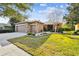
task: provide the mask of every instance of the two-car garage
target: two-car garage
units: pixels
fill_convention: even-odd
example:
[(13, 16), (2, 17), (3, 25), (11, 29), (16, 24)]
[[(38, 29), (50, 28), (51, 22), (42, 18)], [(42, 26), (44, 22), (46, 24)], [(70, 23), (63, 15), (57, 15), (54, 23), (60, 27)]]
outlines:
[(43, 26), (44, 24), (38, 21), (29, 21), (31, 22), (27, 21), (25, 22), (20, 22), (15, 24), (15, 31), (18, 32), (22, 32), (26, 33), (24, 32), (28, 33), (29, 32), (38, 33), (43, 31)]
[(19, 24), (18, 26), (18, 23), (15, 27), (15, 31), (18, 32), (27, 32), (27, 28), (26, 24)]

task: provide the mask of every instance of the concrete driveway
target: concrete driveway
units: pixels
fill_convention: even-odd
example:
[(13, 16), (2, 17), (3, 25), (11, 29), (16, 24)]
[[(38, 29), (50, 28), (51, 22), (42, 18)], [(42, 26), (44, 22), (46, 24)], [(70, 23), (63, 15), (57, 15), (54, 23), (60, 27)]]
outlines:
[(6, 33), (0, 34), (0, 56), (29, 56), (31, 55), (22, 50), (17, 47), (6, 40), (10, 39), (23, 36), (27, 34), (25, 33), (13, 32), (15, 33)]
[(6, 40), (10, 39), (22, 36), (26, 35), (26, 33), (13, 32), (14, 33), (6, 33), (0, 34), (0, 45), (3, 46), (10, 44), (11, 43)]

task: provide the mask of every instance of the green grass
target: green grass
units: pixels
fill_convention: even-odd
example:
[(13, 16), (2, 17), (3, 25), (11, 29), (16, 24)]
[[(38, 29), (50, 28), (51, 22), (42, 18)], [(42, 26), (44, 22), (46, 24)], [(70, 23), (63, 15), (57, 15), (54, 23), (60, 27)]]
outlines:
[(24, 36), (25, 37), (16, 38), (8, 41), (10, 41), (11, 42), (22, 49), (33, 55), (38, 56), (79, 56), (79, 36), (75, 36), (64, 34), (54, 34), (53, 32), (53, 34), (45, 36), (37, 37), (32, 37), (28, 36), (30, 37)]
[(12, 39), (8, 40), (17, 46), (21, 48), (29, 53), (32, 53), (30, 54), (34, 53), (34, 51), (42, 45), (43, 45), (43, 44), (47, 39), (50, 35), (45, 35), (47, 36), (38, 36), (40, 37), (36, 36), (37, 37), (33, 36), (25, 36), (17, 38)]

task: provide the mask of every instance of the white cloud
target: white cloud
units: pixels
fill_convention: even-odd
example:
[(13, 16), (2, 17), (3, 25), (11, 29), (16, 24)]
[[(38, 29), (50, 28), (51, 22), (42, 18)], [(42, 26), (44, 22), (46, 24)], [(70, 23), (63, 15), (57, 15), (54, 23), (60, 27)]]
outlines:
[(47, 6), (47, 4), (40, 4), (40, 6)]
[(39, 13), (50, 13), (52, 10), (52, 12), (57, 8), (53, 7), (46, 7), (48, 8), (44, 10), (40, 10)]
[(49, 18), (49, 15), (53, 22), (55, 19), (55, 21), (62, 22), (63, 20), (64, 9), (62, 8), (58, 9), (60, 8), (52, 7), (48, 7), (44, 10), (39, 10), (39, 13), (36, 12), (34, 8), (32, 13), (31, 11), (31, 16), (30, 17), (31, 19), (35, 19), (43, 21), (48, 21), (49, 20), (48, 16)]
[(61, 13), (65, 11), (63, 9), (59, 9), (55, 7), (49, 7), (45, 10), (40, 10), (39, 13), (45, 14), (52, 13), (61, 12)]
[(0, 17), (0, 23), (8, 23), (9, 19), (8, 17)]
[(60, 8), (64, 8), (64, 6), (62, 5), (60, 5)]
[(33, 12), (35, 12), (35, 9), (33, 9)]
[(63, 20), (64, 11), (65, 10), (54, 7), (49, 7), (45, 10), (40, 10), (39, 13), (43, 15), (45, 17), (52, 19), (53, 22), (54, 20), (60, 22), (64, 21)]

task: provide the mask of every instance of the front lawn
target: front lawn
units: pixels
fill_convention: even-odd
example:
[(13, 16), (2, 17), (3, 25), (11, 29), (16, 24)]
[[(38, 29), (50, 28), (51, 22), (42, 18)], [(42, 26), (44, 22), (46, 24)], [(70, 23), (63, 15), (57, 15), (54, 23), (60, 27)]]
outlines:
[(78, 55), (79, 57), (79, 38), (78, 40), (79, 37), (77, 36), (73, 36), (75, 37), (74, 40), (72, 35), (68, 35), (64, 34), (66, 35), (62, 34), (57, 34), (53, 33), (53, 34), (45, 36), (35, 37), (28, 36), (30, 37), (26, 36), (24, 36), (22, 37), (9, 40), (11, 42), (25, 51), (33, 55), (38, 56), (77, 56)]

